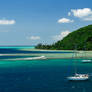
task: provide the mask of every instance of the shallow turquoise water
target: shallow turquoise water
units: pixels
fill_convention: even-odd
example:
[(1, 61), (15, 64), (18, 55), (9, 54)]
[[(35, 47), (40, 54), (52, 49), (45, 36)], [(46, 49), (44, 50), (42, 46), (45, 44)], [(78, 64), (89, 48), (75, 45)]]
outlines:
[(36, 47), (34, 46), (0, 46), (0, 49), (34, 49)]
[[(74, 72), (75, 60), (77, 61), (76, 65), (78, 73), (88, 73), (92, 74), (92, 63), (87, 63), (83, 64), (81, 61), (83, 60), (81, 59), (55, 59), (37, 60), (31, 60), (27, 61), (21, 60), (9, 60), (6, 59), (16, 58), (22, 58), (17, 56), (13, 57), (12, 56), (8, 57), (3, 57), (3, 59), (2, 58), (1, 56), (0, 61), (0, 92), (92, 92), (92, 77), (89, 78), (91, 79), (87, 81), (77, 82), (72, 82), (68, 81), (66, 77), (69, 76), (71, 76)], [(24, 56), (22, 56), (23, 59)], [(5, 58), (6, 60), (3, 60)], [(29, 57), (28, 55), (27, 57)]]
[[(74, 60), (70, 59), (52, 59), (48, 60), (41, 60), (23, 61), (0, 61), (0, 92), (4, 91), (5, 92), (38, 92), (91, 92), (92, 90), (92, 80), (87, 81), (83, 82), (70, 82), (65, 78), (68, 76), (72, 75), (74, 72)], [(78, 72), (81, 73), (92, 73), (92, 64), (85, 64), (81, 63), (81, 59), (77, 59), (77, 64)], [(86, 91), (83, 91), (84, 90)]]

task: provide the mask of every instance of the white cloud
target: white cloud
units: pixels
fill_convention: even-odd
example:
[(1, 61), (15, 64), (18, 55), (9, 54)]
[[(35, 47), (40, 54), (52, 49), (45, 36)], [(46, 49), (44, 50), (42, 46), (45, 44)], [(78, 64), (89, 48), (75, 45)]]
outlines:
[(71, 12), (68, 12), (68, 16), (71, 16)]
[(55, 40), (56, 41), (61, 40), (69, 34), (71, 32), (68, 30), (66, 30), (62, 32), (58, 35), (56, 35), (52, 37), (54, 41)]
[(71, 20), (66, 18), (62, 18), (58, 20), (58, 23), (70, 23), (75, 21), (73, 20)]
[(40, 36), (29, 36), (31, 37), (27, 37), (27, 39), (32, 40), (40, 40)]
[(82, 20), (88, 21), (92, 21), (92, 16), (88, 16), (90, 17), (86, 17)]
[(11, 20), (1, 19), (0, 21), (0, 25), (10, 25), (15, 24), (16, 21), (15, 20)]
[(84, 8), (82, 9), (71, 9), (71, 12), (68, 12), (68, 16), (71, 16), (72, 15), (86, 21), (92, 21), (92, 10), (89, 8)]

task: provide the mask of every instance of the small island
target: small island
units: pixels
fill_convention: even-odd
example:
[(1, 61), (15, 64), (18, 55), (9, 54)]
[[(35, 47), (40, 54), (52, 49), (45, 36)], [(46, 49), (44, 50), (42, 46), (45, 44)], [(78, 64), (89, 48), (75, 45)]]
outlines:
[(83, 49), (90, 51), (88, 50), (92, 50), (92, 24), (87, 26), (86, 26), (79, 29), (70, 33), (65, 37), (61, 40), (56, 42), (57, 43), (55, 43), (51, 45), (47, 45), (41, 44), (41, 43), (34, 47), (37, 49), (53, 50), (74, 50), (76, 45), (78, 47), (75, 49), (80, 50), (85, 50)]

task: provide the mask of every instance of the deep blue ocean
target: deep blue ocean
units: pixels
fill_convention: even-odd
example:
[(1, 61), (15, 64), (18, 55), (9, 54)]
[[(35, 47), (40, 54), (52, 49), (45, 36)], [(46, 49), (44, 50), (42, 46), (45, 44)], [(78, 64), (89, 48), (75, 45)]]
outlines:
[[(23, 60), (19, 61), (20, 60), (10, 60), (10, 61), (7, 59), (14, 58), (22, 58), (26, 56), (0, 56), (0, 92), (92, 92), (92, 79), (90, 76), (90, 80), (86, 81), (77, 81), (79, 82), (68, 81), (66, 77), (71, 76), (74, 72), (74, 59), (55, 59), (37, 60), (31, 60), (27, 61)], [(92, 63), (85, 63), (85, 64), (81, 62), (83, 60), (81, 59), (76, 59), (77, 61), (77, 68), (78, 73), (92, 73)], [(7, 49), (6, 53), (5, 50), (6, 48), (1, 48), (1, 54), (10, 53), (21, 53), (18, 49), (19, 48), (7, 48)], [(39, 51), (38, 55), (40, 53)], [(2, 60), (5, 59), (7, 60)], [(21, 52), (23, 53), (25, 52)], [(35, 53), (37, 53), (36, 51)], [(28, 55), (27, 57), (29, 57)]]

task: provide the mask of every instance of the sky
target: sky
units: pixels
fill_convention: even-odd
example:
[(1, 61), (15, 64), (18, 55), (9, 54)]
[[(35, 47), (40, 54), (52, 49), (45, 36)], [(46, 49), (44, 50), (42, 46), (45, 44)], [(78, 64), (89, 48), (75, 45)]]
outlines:
[(61, 40), (71, 32), (84, 26), (86, 26), (92, 24), (92, 0), (0, 0), (0, 45), (6, 45), (4, 46), (11, 45), (35, 45), (39, 43), (47, 44), (51, 44), (59, 40)]

